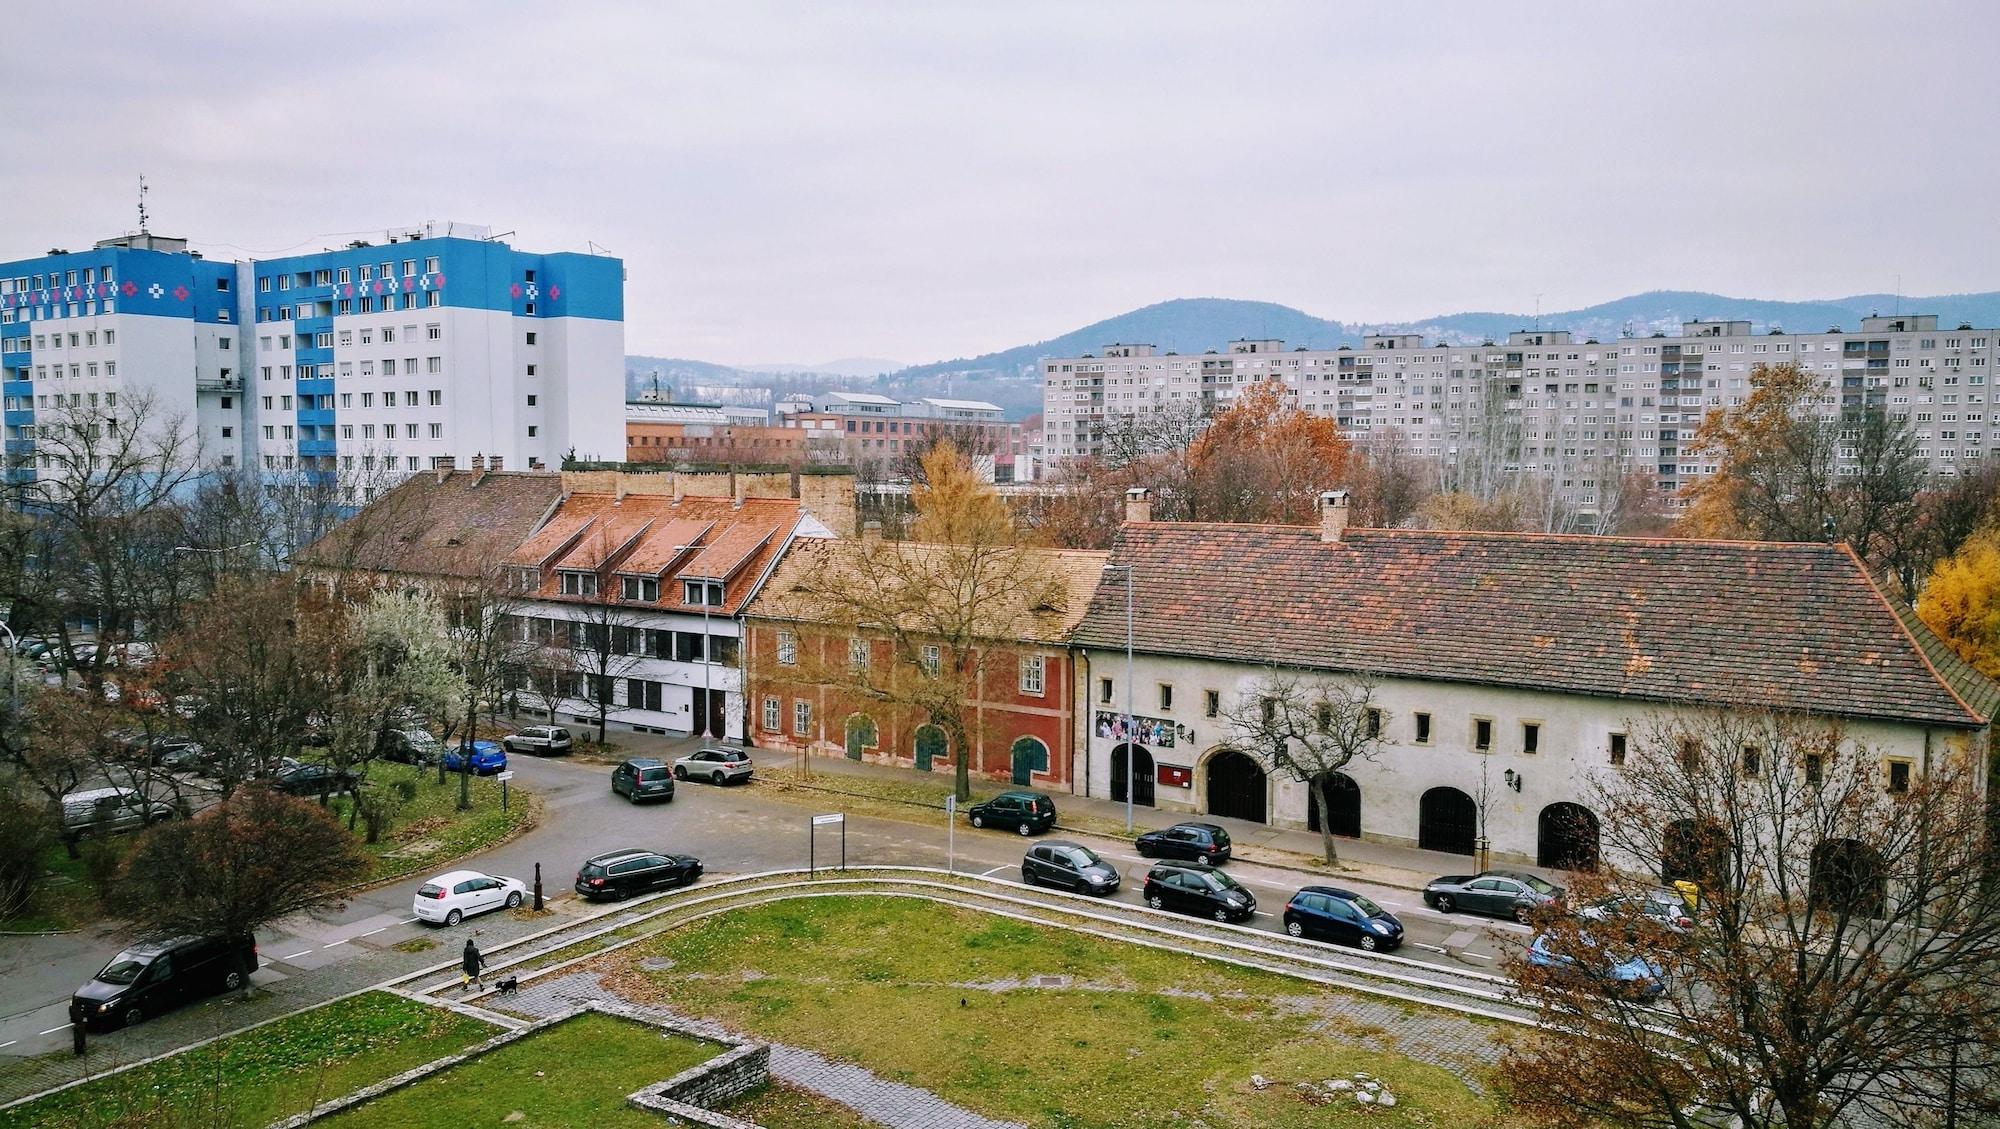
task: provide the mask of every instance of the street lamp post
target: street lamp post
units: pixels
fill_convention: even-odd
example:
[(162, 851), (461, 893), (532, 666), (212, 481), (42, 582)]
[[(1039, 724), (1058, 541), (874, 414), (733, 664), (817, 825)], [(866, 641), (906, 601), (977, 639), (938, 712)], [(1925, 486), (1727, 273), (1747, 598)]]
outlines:
[(704, 677), (704, 692), (702, 716), (704, 720), (704, 739), (713, 736), (714, 723), (711, 666), (713, 642), (711, 632), (710, 607), (705, 584), (702, 606), (704, 628), (703, 637), (702, 661)]
[(1126, 704), (1124, 732), (1126, 749), (1125, 784), (1125, 826), (1128, 833), (1134, 829), (1135, 740), (1134, 692), (1134, 589), (1136, 569), (1134, 565), (1104, 565), (1105, 572), (1123, 571), (1126, 583)]

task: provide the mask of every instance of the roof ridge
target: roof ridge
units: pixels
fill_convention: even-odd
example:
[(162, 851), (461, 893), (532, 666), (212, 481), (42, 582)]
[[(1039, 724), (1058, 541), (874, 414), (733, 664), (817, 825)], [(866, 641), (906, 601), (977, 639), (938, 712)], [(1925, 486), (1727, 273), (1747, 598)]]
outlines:
[(1843, 548), (1861, 574), (1868, 589), (1882, 605), (1932, 677), (1971, 718), (1983, 724), (1991, 720), (1982, 715), (1967, 702), (1954, 683), (1943, 674), (1932, 661), (1929, 654), (1903, 617), (1875, 583), (1873, 578), (1852, 548), (1842, 543)]
[(1706, 538), (1495, 530), (1434, 530), (1349, 526), (1343, 535), (1440, 536), (1474, 537), (1501, 540), (1544, 541), (1573, 541), (1587, 543), (1679, 545), (1784, 549), (1811, 548), (1822, 550), (1844, 547), (1846, 543), (1833, 543), (1810, 541), (1779, 541), (1727, 538)]

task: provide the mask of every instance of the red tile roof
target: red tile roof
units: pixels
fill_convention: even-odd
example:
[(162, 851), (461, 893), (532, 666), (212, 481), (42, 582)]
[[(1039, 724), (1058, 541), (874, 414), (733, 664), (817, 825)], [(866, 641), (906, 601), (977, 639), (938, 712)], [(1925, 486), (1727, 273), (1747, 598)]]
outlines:
[(463, 470), (452, 472), (424, 472), (410, 476), (294, 557), (302, 566), (465, 579), (479, 578), (512, 554), (541, 523), (562, 494), (561, 475), (547, 472), (500, 472)]
[[(1136, 565), (1135, 642), (1140, 651), (1582, 694), (1790, 710), (1958, 727), (1979, 727), (1990, 719), (1995, 699), (1990, 680), (1946, 679), (1926, 656), (1923, 628), (1900, 618), (1853, 555), (1842, 546), (1484, 533), (1349, 529), (1340, 544), (1324, 543), (1316, 527), (1128, 522), (1113, 547), (1113, 565)], [(1126, 643), (1125, 588), (1116, 573), (1100, 586), (1074, 637), (1078, 645), (1121, 649)]]
[[(685, 604), (679, 578), (684, 575), (712, 578), (708, 570), (688, 571), (709, 546), (718, 546), (735, 564), (725, 589), (725, 604), (707, 609), (714, 615), (732, 615), (741, 607), (754, 583), (777, 555), (802, 516), (799, 503), (792, 499), (750, 498), (738, 504), (727, 498), (624, 495), (575, 493), (563, 499), (546, 526), (513, 554), (511, 564), (546, 568), (538, 598), (562, 602), (591, 602), (589, 598), (561, 596), (555, 568), (594, 568), (605, 573), (606, 590), (616, 594), (616, 573), (654, 573), (662, 576), (660, 599), (652, 602), (618, 601), (623, 606), (700, 614), (702, 606)], [(679, 552), (693, 538), (695, 553)]]

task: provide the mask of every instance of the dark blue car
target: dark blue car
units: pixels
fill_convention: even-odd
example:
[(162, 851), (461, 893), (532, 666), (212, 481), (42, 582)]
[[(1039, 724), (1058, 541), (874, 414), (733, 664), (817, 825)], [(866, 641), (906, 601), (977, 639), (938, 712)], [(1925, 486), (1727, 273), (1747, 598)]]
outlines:
[[(488, 775), (504, 771), (507, 766), (506, 754), (500, 745), (493, 741), (481, 739), (474, 742), (471, 758), (471, 771), (477, 775)], [(443, 757), (444, 768), (448, 771), (464, 771), (463, 744), (447, 750)]]
[(1404, 938), (1404, 926), (1394, 915), (1360, 893), (1330, 886), (1308, 886), (1299, 890), (1284, 907), (1283, 920), (1288, 935), (1353, 945), (1372, 951), (1389, 951), (1399, 947)]

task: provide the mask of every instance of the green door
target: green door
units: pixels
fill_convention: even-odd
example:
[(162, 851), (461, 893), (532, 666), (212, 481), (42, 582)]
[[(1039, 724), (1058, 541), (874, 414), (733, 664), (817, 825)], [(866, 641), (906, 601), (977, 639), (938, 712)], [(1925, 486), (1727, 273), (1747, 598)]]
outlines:
[(934, 725), (926, 725), (919, 728), (916, 735), (915, 750), (915, 766), (918, 771), (931, 772), (933, 758), (940, 758), (947, 755), (947, 739), (943, 729)]
[(848, 758), (858, 761), (862, 759), (864, 749), (877, 743), (876, 728), (874, 722), (865, 715), (854, 715), (849, 718), (846, 724), (846, 754)]
[(1030, 785), (1032, 772), (1048, 772), (1048, 751), (1040, 741), (1031, 737), (1021, 737), (1014, 742), (1011, 749), (1012, 771), (1012, 782), (1017, 785)]

